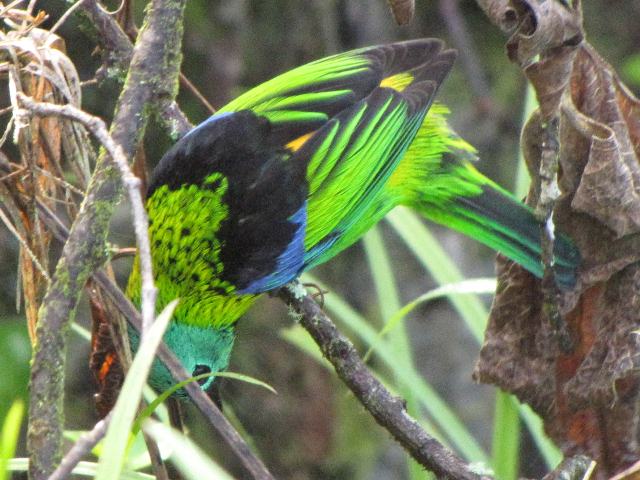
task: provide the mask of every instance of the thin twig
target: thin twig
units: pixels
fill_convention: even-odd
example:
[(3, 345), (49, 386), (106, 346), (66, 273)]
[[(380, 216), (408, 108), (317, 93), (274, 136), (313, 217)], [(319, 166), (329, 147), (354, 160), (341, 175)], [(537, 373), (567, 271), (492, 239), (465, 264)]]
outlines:
[(45, 268), (44, 268), (35, 254), (31, 249), (28, 243), (20, 234), (16, 229), (10, 219), (5, 215), (4, 211), (0, 207), (0, 220), (4, 223), (7, 228), (14, 236), (16, 238), (32, 261), (35, 266), (42, 276), (46, 279), (47, 283), (51, 283), (51, 279)]
[(209, 113), (214, 114), (216, 113), (216, 110), (206, 98), (189, 79), (182, 73), (180, 73), (180, 83), (196, 97), (209, 111)]
[(162, 458), (157, 442), (151, 437), (144, 432), (143, 431), (143, 436), (151, 462), (155, 476), (156, 476), (156, 480), (170, 480), (167, 471), (166, 466)]
[(453, 453), (424, 431), (415, 420), (407, 413), (404, 401), (394, 396), (374, 377), (361, 360), (351, 342), (341, 335), (331, 320), (311, 297), (299, 282), (295, 281), (279, 290), (278, 296), (288, 304), (300, 317), (300, 324), (309, 332), (321, 349), (325, 357), (331, 362), (339, 376), (379, 424), (389, 431), (408, 453), (419, 463), (439, 477), (473, 480), (488, 478), (473, 472), (471, 468)]
[(67, 9), (67, 10), (58, 20), (51, 28), (48, 32), (48, 35), (55, 33), (68, 18), (76, 9), (82, 5), (86, 0), (78, 0), (77, 2)]
[(23, 106), (33, 114), (40, 116), (54, 116), (66, 118), (81, 123), (94, 135), (107, 151), (118, 167), (131, 202), (134, 227), (137, 242), (139, 247), (140, 267), (142, 282), (142, 299), (141, 306), (143, 322), (142, 335), (148, 329), (154, 319), (157, 290), (154, 286), (148, 228), (148, 220), (140, 189), (140, 181), (132, 172), (126, 157), (121, 147), (117, 145), (109, 133), (102, 119), (91, 115), (71, 105), (59, 105), (32, 101), (34, 100), (18, 91), (17, 96)]
[(67, 453), (57, 468), (49, 478), (49, 480), (62, 480), (67, 479), (73, 470), (78, 464), (84, 456), (88, 454), (106, 434), (113, 412), (110, 412), (105, 418), (96, 423), (91, 431), (86, 433), (79, 438)]
[(542, 283), (543, 301), (543, 308), (558, 338), (558, 345), (563, 353), (571, 353), (573, 349), (573, 342), (566, 323), (562, 319), (559, 309), (560, 293), (555, 277), (553, 266), (554, 260), (554, 247), (556, 234), (553, 214), (555, 203), (560, 194), (557, 177), (559, 165), (559, 115), (554, 115), (542, 124), (542, 136), (539, 171), (540, 187), (540, 193), (535, 209), (536, 215), (544, 226), (541, 230), (542, 261), (544, 268)]
[(557, 467), (542, 478), (542, 480), (589, 480), (593, 474), (597, 463), (583, 455), (576, 455), (576, 456), (565, 458)]

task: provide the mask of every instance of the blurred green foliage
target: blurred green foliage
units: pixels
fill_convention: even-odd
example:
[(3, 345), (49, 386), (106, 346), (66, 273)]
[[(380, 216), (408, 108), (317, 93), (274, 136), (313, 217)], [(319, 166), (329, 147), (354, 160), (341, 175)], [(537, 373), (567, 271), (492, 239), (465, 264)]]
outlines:
[(27, 388), (31, 350), (24, 320), (16, 316), (8, 316), (0, 319), (0, 348), (2, 363), (0, 370), (1, 374), (0, 389), (0, 418), (4, 418), (6, 413), (15, 400), (20, 399), (25, 402), (27, 401)]

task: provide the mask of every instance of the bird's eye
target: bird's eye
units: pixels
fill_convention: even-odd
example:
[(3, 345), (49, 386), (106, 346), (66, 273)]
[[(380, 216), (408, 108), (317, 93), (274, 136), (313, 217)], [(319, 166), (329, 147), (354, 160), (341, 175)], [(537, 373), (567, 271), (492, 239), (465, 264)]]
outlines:
[[(192, 372), (192, 376), (195, 377), (199, 375), (210, 373), (211, 371), (210, 367), (206, 366), (207, 365), (197, 364)], [(207, 377), (208, 378), (203, 378), (198, 380), (198, 384), (202, 386), (208, 382), (209, 378)]]

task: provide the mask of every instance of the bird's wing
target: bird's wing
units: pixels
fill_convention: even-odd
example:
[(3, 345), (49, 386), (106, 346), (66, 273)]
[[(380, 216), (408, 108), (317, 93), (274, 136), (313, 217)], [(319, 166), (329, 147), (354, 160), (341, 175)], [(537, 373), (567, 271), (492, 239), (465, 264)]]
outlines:
[[(166, 163), (172, 166), (155, 176), (169, 183), (177, 182), (176, 175), (203, 178), (211, 172), (220, 171), (227, 178), (229, 187), (223, 199), (230, 208), (216, 235), (221, 243), (220, 260), (224, 267), (223, 275), (241, 293), (258, 293), (276, 288), (292, 280), (305, 268), (335, 254), (339, 246), (363, 233), (365, 224), (361, 218), (383, 186), (418, 130), (439, 86), (451, 67), (456, 53), (445, 49), (439, 40), (426, 39), (362, 49), (326, 58), (292, 70), (247, 92), (221, 109), (217, 114), (194, 129), (179, 144), (192, 145)], [(254, 119), (266, 120), (266, 126)]]
[(456, 52), (443, 49), (443, 43), (436, 39), (421, 39), (386, 45), (367, 47), (323, 58), (288, 71), (246, 92), (220, 109), (217, 114), (248, 109), (268, 119), (272, 125), (272, 134), (280, 143), (296, 150), (312, 137), (314, 133), (341, 112), (354, 106), (381, 86), (401, 91), (411, 84), (428, 81), (439, 84), (451, 67)]
[(442, 43), (435, 41), (426, 41), (420, 44), (412, 42), (381, 47), (377, 51), (378, 64), (375, 87), (365, 96), (330, 119), (297, 149), (292, 160), (307, 164), (307, 179), (309, 186), (305, 243), (305, 268), (310, 268), (327, 260), (354, 242), (394, 205), (393, 199), (385, 197), (384, 187), (417, 133), (434, 98), (436, 91), (451, 67), (455, 56), (453, 51), (442, 49)]

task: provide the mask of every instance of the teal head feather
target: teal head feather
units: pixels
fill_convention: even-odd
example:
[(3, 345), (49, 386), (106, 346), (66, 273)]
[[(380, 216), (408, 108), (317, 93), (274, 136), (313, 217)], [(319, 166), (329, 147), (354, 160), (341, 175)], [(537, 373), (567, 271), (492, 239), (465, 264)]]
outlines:
[[(227, 327), (215, 328), (208, 328), (177, 321), (173, 321), (168, 327), (163, 339), (189, 373), (193, 376), (224, 371), (228, 365), (235, 338), (235, 334), (232, 328)], [(166, 390), (176, 383), (168, 370), (160, 360), (156, 358), (153, 363), (149, 377), (149, 383), (156, 391), (161, 392)], [(216, 376), (210, 376), (197, 381), (203, 390), (209, 391), (213, 385)], [(136, 330), (129, 328), (129, 336), (132, 349), (136, 350), (139, 344), (139, 336)], [(182, 388), (175, 393), (179, 397), (186, 397), (186, 392)]]

